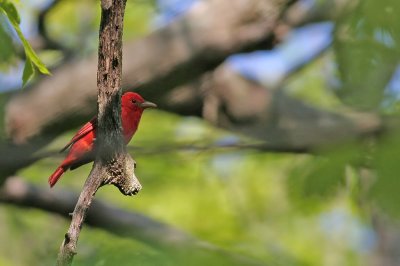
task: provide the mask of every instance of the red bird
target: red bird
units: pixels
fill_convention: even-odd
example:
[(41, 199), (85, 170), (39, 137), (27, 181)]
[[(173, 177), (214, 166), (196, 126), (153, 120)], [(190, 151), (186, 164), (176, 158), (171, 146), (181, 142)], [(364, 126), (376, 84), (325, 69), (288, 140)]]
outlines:
[[(82, 165), (93, 161), (95, 156), (94, 151), (95, 145), (94, 141), (96, 137), (97, 121), (96, 117), (94, 117), (80, 129), (67, 145), (61, 150), (61, 152), (69, 148), (68, 154), (64, 160), (50, 177), (48, 181), (52, 188), (66, 170), (70, 169), (72, 170)], [(123, 134), (125, 144), (128, 144), (138, 127), (144, 109), (157, 107), (156, 104), (144, 100), (139, 94), (131, 92), (123, 93), (121, 104), (121, 115)]]

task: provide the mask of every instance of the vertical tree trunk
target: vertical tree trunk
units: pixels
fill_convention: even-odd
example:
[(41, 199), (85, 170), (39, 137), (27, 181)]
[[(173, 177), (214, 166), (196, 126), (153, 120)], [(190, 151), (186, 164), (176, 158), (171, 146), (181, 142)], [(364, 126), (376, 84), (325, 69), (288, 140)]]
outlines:
[(71, 265), (73, 258), (76, 253), (76, 247), (82, 225), (93, 198), (98, 188), (109, 180), (113, 181), (113, 173), (117, 172), (121, 176), (126, 176), (127, 169), (126, 164), (130, 165), (129, 169), (133, 171), (134, 161), (126, 154), (126, 149), (122, 137), (121, 116), (120, 118), (121, 109), (120, 105), (121, 91), (120, 87), (122, 67), (122, 44), (123, 22), (126, 0), (101, 0), (101, 7), (102, 11), (101, 16), (99, 42), (97, 84), (98, 88), (98, 96), (97, 137), (96, 144), (97, 154), (95, 162), (91, 172), (86, 181), (74, 210), (70, 227), (61, 246), (57, 261), (57, 265)]

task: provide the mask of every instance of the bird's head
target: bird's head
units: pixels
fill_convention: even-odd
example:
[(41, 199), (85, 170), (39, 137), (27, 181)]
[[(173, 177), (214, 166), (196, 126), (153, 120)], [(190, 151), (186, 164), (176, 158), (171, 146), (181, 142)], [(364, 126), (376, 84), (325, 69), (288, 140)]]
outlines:
[(155, 108), (158, 106), (157, 105), (151, 102), (147, 101), (144, 100), (143, 97), (136, 93), (132, 92), (127, 92), (122, 95), (122, 107), (131, 109), (134, 112), (143, 112), (144, 109), (149, 108)]

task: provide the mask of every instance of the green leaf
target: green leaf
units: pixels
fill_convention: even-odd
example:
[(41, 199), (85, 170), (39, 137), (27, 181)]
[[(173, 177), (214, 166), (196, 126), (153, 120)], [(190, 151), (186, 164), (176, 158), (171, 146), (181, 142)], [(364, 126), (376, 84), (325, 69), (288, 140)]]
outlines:
[(23, 74), (22, 81), (23, 79), (23, 86), (25, 86), (27, 82), (28, 82), (31, 77), (33, 77), (35, 73), (35, 69), (30, 59), (28, 58), (27, 57), (25, 64)]
[(0, 3), (0, 5), (6, 13), (8, 17), (13, 19), (13, 20), (17, 22), (17, 24), (20, 24), (20, 17), (17, 10), (13, 4), (7, 1), (3, 1), (5, 2)]
[(26, 55), (38, 69), (41, 73), (46, 74), (50, 74), (49, 70), (48, 70), (44, 64), (37, 55), (32, 48), (28, 42), (23, 35), (20, 28), (18, 24), (17, 24), (13, 21), (11, 21), (11, 22), (15, 29), (23, 45), (25, 52)]
[(16, 9), (14, 5), (13, 4), (6, 1), (4, 3), (4, 1), (0, 3), (0, 12), (4, 13), (8, 18), (14, 28), (22, 43), (26, 56), (31, 62), (41, 73), (46, 74), (50, 74), (49, 70), (46, 67), (34, 51), (27, 40), (25, 39), (19, 26), (20, 18)]

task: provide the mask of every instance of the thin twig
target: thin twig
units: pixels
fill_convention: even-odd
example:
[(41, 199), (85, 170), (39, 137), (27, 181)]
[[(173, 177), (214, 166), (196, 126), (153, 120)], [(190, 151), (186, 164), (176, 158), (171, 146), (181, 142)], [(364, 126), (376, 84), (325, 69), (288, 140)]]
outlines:
[(72, 219), (68, 232), (65, 235), (65, 237), (60, 249), (57, 260), (57, 265), (71, 265), (72, 263), (73, 257), (76, 253), (76, 247), (80, 232), (87, 212), (91, 204), (93, 198), (97, 190), (100, 186), (102, 182), (101, 176), (98, 175), (99, 168), (99, 164), (95, 164), (87, 180), (86, 181), (77, 203), (73, 212)]
[[(167, 224), (160, 222), (135, 211), (128, 211), (117, 207), (99, 199), (94, 199), (85, 219), (85, 224), (105, 230), (122, 237), (128, 237), (160, 248), (190, 246), (194, 248), (204, 248), (204, 241), (199, 240), (184, 232)], [(51, 190), (40, 186), (36, 186), (27, 182), (22, 178), (14, 176), (7, 179), (4, 185), (0, 187), (0, 202), (13, 204), (20, 207), (37, 208), (47, 212), (61, 215), (68, 219), (70, 218), (69, 214), (75, 205), (78, 194), (72, 191), (65, 189), (59, 189)], [(209, 243), (208, 246), (213, 246)]]
[[(313, 154), (317, 150), (325, 147), (326, 146), (316, 147), (313, 149), (306, 147), (294, 147), (282, 145), (274, 145), (263, 142), (243, 142), (223, 144), (215, 143), (211, 144), (189, 143), (173, 143), (167, 144), (162, 144), (156, 145), (149, 143), (150, 145), (130, 146), (126, 147), (128, 151), (137, 155), (147, 156), (170, 154), (176, 152), (183, 152), (187, 151), (194, 152), (216, 152), (221, 153), (228, 152), (247, 151), (252, 150), (260, 152), (275, 153), (300, 154)], [(35, 156), (35, 160), (39, 160), (47, 158), (53, 158), (64, 157), (65, 153), (60, 153), (59, 149), (55, 149), (39, 153)]]

